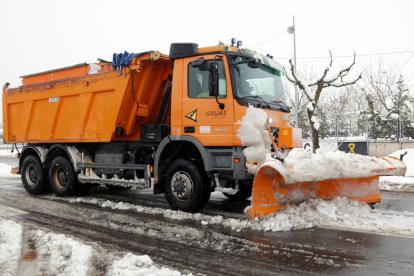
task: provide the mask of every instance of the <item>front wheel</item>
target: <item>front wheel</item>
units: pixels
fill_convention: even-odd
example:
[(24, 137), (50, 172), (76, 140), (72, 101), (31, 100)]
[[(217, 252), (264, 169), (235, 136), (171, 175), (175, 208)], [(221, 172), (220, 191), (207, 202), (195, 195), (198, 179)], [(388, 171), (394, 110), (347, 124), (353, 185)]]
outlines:
[(74, 170), (70, 161), (63, 157), (59, 156), (54, 159), (49, 170), (49, 178), (50, 186), (52, 190), (55, 195), (61, 197), (70, 196), (74, 195), (77, 182), (76, 176)]
[(196, 166), (188, 160), (178, 159), (173, 162), (167, 174), (167, 178), (165, 184), (165, 197), (172, 208), (188, 212), (195, 212), (201, 210), (207, 203), (210, 197), (211, 189), (207, 180)]

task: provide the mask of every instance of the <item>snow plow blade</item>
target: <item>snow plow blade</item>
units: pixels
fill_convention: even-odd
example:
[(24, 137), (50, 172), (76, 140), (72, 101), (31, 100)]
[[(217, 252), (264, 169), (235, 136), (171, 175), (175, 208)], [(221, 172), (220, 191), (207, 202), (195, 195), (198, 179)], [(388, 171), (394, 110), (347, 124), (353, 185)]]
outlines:
[(372, 158), (371, 162), (381, 162), (389, 165), (385, 168), (373, 170), (371, 176), (348, 178), (326, 179), (322, 179), (292, 183), (287, 182), (289, 172), (292, 168), (284, 170), (278, 170), (276, 166), (266, 163), (259, 168), (254, 179), (253, 184), (252, 197), (251, 206), (247, 207), (245, 211), (246, 215), (251, 218), (260, 217), (264, 217), (270, 214), (278, 211), (288, 205), (293, 205), (311, 199), (320, 199), (329, 200), (338, 197), (346, 197), (352, 200), (356, 200), (371, 204), (379, 202), (381, 198), (379, 187), (379, 175), (404, 175), (406, 167), (399, 159), (388, 157), (386, 158)]

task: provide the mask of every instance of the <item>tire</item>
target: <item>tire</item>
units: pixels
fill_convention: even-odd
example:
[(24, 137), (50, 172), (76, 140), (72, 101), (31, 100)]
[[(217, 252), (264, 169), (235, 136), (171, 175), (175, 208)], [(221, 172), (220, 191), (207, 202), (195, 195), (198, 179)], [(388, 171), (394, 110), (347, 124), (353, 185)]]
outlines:
[(71, 196), (75, 194), (75, 191), (78, 185), (77, 179), (74, 170), (70, 161), (63, 157), (59, 156), (54, 159), (49, 170), (49, 180), (50, 186), (53, 192), (56, 196), (61, 197)]
[(44, 172), (41, 164), (39, 160), (34, 155), (30, 155), (24, 158), (22, 163), (21, 176), (22, 182), (25, 189), (29, 194), (36, 195), (40, 194), (44, 192)]
[(165, 196), (172, 209), (181, 210), (187, 212), (196, 212), (202, 209), (207, 203), (210, 197), (211, 189), (207, 179), (193, 163), (184, 159), (176, 159), (172, 164), (169, 170), (168, 169), (165, 185)]
[(239, 191), (235, 194), (230, 194), (222, 192), (228, 198), (235, 201), (244, 201), (252, 195), (252, 187), (249, 183), (243, 182), (241, 184), (240, 182)]

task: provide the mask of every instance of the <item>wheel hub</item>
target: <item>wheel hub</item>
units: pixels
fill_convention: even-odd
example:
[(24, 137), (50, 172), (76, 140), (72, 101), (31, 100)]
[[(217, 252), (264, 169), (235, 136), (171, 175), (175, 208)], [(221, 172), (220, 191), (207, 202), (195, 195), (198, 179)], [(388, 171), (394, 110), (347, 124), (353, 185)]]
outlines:
[(60, 167), (56, 167), (58, 168), (55, 168), (54, 177), (56, 186), (60, 189), (64, 189), (66, 187), (68, 178), (67, 179), (67, 175), (64, 169), (65, 168)]
[(38, 174), (36, 169), (34, 165), (30, 164), (27, 168), (27, 173), (26, 177), (27, 183), (31, 186), (35, 186), (38, 180)]
[(186, 172), (180, 171), (174, 174), (171, 180), (171, 189), (173, 194), (177, 199), (182, 200), (186, 200), (191, 197), (193, 190), (193, 183), (191, 178)]

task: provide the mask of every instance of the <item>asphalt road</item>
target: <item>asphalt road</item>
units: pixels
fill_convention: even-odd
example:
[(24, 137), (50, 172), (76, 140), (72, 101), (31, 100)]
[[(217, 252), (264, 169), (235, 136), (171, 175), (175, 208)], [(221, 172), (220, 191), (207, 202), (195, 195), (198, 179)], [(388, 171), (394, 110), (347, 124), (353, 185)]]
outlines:
[[(27, 194), (23, 189), (19, 178), (0, 178), (0, 215), (17, 221), (30, 228), (42, 228), (72, 236), (89, 243), (96, 243), (109, 250), (129, 251), (135, 254), (147, 254), (156, 262), (186, 272), (214, 275), (273, 275), (278, 274), (289, 275), (328, 274), (351, 275), (414, 275), (414, 239), (408, 238), (319, 228), (281, 232), (268, 232), (249, 230), (235, 231), (225, 227), (210, 224), (203, 226), (198, 222), (191, 220), (171, 220), (161, 215), (123, 210), (115, 210), (81, 202), (70, 202), (51, 196), (34, 197)], [(163, 196), (153, 196), (147, 191), (136, 192), (132, 191), (114, 192), (98, 186), (90, 192), (89, 197), (169, 209)], [(221, 215), (227, 218), (243, 218), (242, 210), (248, 203), (236, 203), (218, 196), (212, 198), (203, 213), (211, 215)], [(401, 211), (414, 211), (414, 194), (385, 193), (379, 208)], [(12, 164), (13, 160), (1, 158), (0, 162)], [(105, 270), (104, 264), (97, 262), (101, 270)]]

